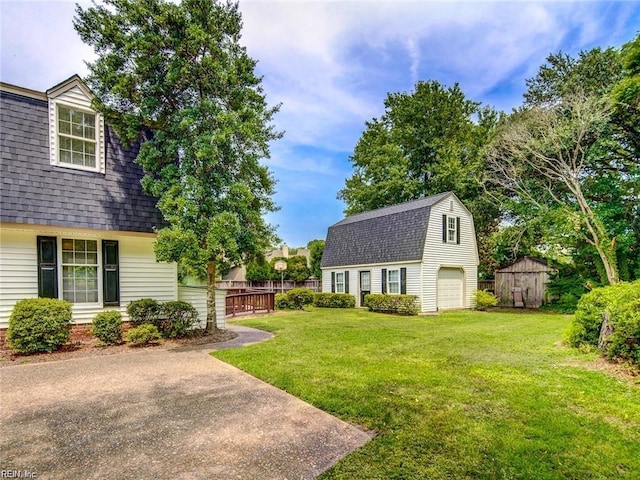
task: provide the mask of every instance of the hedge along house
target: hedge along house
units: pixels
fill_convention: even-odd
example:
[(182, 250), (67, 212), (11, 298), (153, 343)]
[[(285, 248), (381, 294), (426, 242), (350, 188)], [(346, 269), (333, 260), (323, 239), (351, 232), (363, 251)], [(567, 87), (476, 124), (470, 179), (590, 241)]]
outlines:
[(363, 306), (365, 294), (373, 293), (402, 294), (417, 295), (421, 313), (434, 312), (449, 309), (470, 308), (473, 291), (477, 288), (478, 253), (472, 215), (452, 191), (432, 196), (350, 216), (329, 227), (322, 262), (322, 292), (350, 293), (356, 296), (356, 306)]
[(206, 317), (205, 294), (178, 289), (176, 264), (156, 262), (153, 247), (155, 228), (162, 226), (162, 216), (155, 206), (156, 200), (143, 194), (140, 182), (144, 172), (135, 162), (139, 146), (124, 147), (99, 114), (91, 109), (92, 93), (77, 75), (43, 93), (0, 82), (0, 171), (2, 186), (0, 193), (0, 329), (6, 329), (13, 305), (22, 298), (45, 297), (61, 298), (73, 303), (73, 321), (76, 326), (90, 323), (96, 314), (105, 309), (118, 309), (126, 319), (126, 307), (130, 301), (146, 297), (167, 301), (189, 298), (198, 310), (201, 320)]

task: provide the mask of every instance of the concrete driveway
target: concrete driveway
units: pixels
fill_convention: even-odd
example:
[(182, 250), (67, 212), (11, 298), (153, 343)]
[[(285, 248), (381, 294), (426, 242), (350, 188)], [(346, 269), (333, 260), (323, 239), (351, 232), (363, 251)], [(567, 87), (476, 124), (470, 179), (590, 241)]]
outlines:
[(26, 479), (31, 472), (39, 479), (308, 479), (314, 478), (370, 439), (370, 435), (315, 408), (284, 392), (208, 355), (206, 349), (179, 351), (149, 349), (132, 353), (73, 359), (48, 363), (19, 365), (0, 369), (0, 471), (18, 471)]

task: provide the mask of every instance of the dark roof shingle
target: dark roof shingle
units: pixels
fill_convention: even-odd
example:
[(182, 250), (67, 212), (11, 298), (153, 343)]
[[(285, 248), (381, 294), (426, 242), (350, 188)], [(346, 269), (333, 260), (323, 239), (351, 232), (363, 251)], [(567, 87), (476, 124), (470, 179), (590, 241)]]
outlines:
[(446, 192), (436, 195), (350, 216), (329, 227), (321, 267), (330, 267), (412, 261), (422, 260), (431, 207), (451, 193)]

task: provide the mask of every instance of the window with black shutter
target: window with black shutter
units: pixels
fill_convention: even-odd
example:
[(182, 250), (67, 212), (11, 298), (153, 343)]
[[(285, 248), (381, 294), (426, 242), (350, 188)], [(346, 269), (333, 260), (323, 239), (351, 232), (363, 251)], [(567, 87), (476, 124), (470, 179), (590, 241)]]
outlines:
[(400, 269), (400, 293), (403, 295), (407, 294), (406, 293), (406, 286), (407, 288), (406, 281), (406, 267), (405, 269), (404, 267)]
[(335, 293), (336, 289), (336, 285), (335, 272), (331, 272), (331, 292), (334, 293)]
[(112, 240), (102, 240), (103, 272), (103, 306), (118, 306), (120, 303), (119, 280), (119, 256), (118, 241)]
[(349, 293), (349, 273), (350, 272), (346, 271), (344, 273), (344, 293)]
[(46, 298), (58, 298), (57, 258), (57, 244), (56, 237), (51, 237), (37, 236), (38, 286), (38, 296)]

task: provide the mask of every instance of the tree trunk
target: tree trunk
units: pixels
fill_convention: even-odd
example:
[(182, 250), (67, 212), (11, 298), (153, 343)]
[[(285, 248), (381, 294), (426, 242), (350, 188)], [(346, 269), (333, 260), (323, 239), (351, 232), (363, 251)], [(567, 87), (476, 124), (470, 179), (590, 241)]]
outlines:
[(206, 331), (210, 333), (217, 331), (216, 305), (215, 294), (216, 266), (214, 262), (209, 262), (207, 266), (207, 314)]
[(604, 353), (606, 353), (606, 347), (608, 343), (608, 337), (613, 333), (614, 329), (610, 321), (610, 315), (606, 312), (602, 314), (603, 321), (600, 329), (598, 343), (598, 348)]

